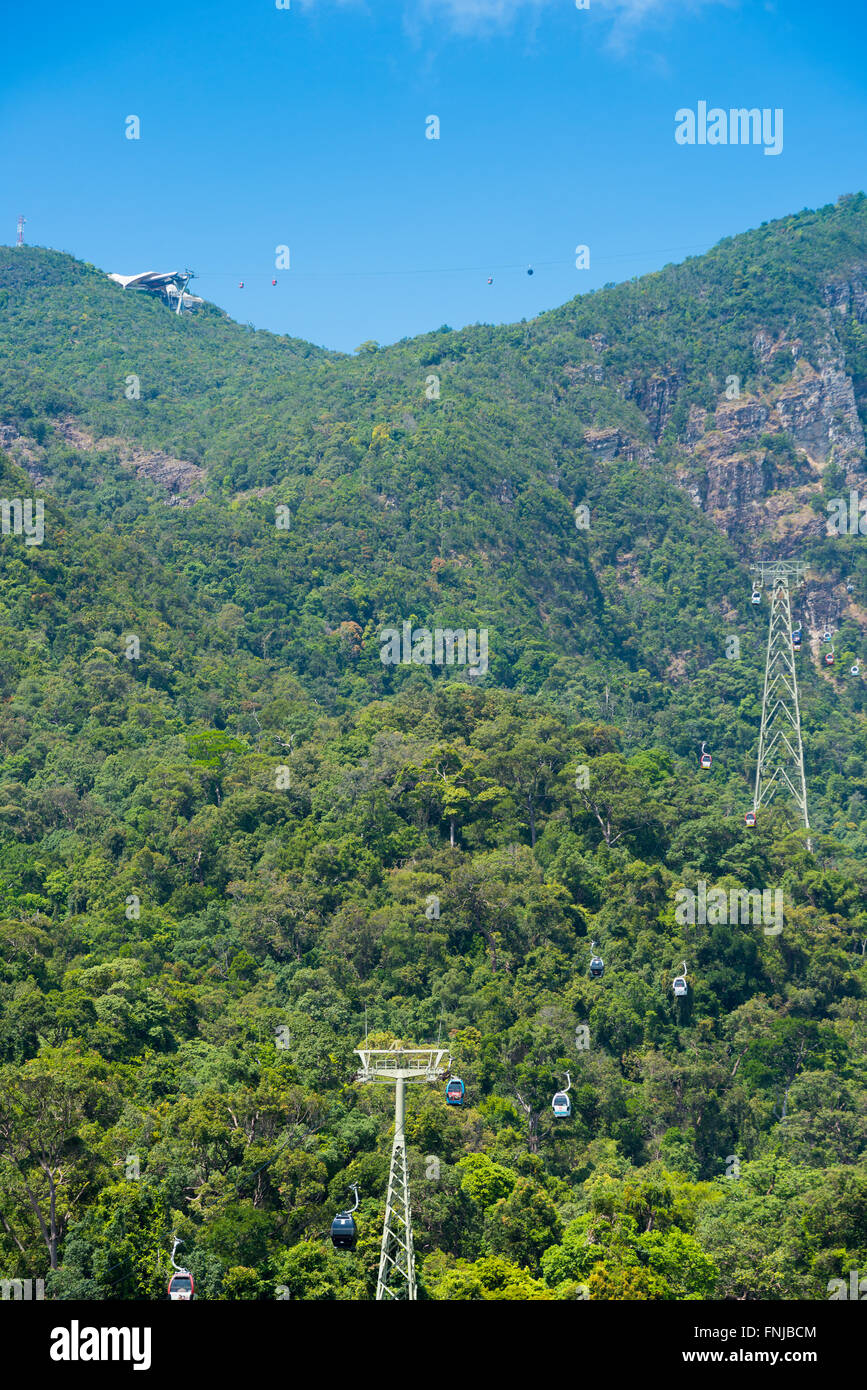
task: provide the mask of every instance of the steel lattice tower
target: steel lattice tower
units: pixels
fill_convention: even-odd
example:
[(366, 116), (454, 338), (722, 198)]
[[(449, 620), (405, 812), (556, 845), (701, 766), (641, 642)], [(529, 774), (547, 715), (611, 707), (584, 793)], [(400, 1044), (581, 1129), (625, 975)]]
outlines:
[(385, 1050), (355, 1049), (363, 1064), (357, 1081), (395, 1084), (395, 1126), (377, 1284), (376, 1300), (415, 1301), (417, 1297), (411, 1216), (410, 1190), (404, 1129), (404, 1103), (406, 1082), (435, 1082), (447, 1072), (449, 1060), (446, 1049), (427, 1047), (418, 1049), (396, 1048)]
[(771, 607), (753, 807), (756, 817), (763, 804), (769, 804), (781, 788), (793, 801), (808, 833), (807, 848), (811, 848), (798, 693), (792, 634), (790, 588), (803, 580), (807, 566), (798, 560), (761, 561), (750, 568), (759, 575), (757, 584), (762, 588), (767, 581), (771, 587)]

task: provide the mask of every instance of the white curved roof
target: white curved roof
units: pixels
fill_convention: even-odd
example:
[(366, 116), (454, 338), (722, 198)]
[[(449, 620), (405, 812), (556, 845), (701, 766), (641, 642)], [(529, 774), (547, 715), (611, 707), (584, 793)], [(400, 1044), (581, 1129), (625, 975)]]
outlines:
[(122, 275), (113, 272), (107, 277), (120, 284), (125, 288), (131, 287), (142, 287), (150, 289), (160, 289), (180, 278), (179, 272), (161, 272), (147, 271), (132, 275)]

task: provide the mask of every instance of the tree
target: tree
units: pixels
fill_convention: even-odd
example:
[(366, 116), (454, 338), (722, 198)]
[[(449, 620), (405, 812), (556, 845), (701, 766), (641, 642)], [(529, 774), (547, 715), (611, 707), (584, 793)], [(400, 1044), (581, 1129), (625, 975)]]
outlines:
[(654, 799), (650, 786), (632, 771), (622, 756), (616, 753), (609, 753), (595, 759), (589, 764), (588, 786), (576, 785), (577, 800), (599, 825), (605, 843), (609, 848), (615, 845), (626, 835), (632, 834), (640, 827), (652, 827), (654, 819)]
[(501, 1257), (489, 1256), (472, 1263), (461, 1261), (441, 1277), (434, 1287), (433, 1297), (439, 1301), (548, 1301), (556, 1295), (526, 1270)]
[(16, 1229), (16, 1209), (23, 1224), (22, 1206), (34, 1214), (52, 1271), (58, 1268), (59, 1248), (69, 1220), (104, 1166), (88, 1135), (95, 1121), (109, 1122), (120, 1110), (108, 1067), (98, 1059), (66, 1059), (49, 1051), (44, 1060), (28, 1061), (23, 1068), (0, 1068), (0, 1160), (10, 1228)]
[(532, 849), (536, 846), (538, 816), (547, 803), (553, 784), (569, 755), (559, 723), (549, 716), (523, 721), (513, 716), (503, 714), (478, 730), (474, 740), (487, 751), (487, 765), (495, 782), (510, 789), (515, 801), (525, 814)]
[(562, 1229), (555, 1205), (543, 1187), (529, 1179), (519, 1178), (509, 1194), (498, 1199), (487, 1211), (485, 1229), (491, 1248), (519, 1265), (538, 1271), (540, 1258), (549, 1246), (558, 1242)]

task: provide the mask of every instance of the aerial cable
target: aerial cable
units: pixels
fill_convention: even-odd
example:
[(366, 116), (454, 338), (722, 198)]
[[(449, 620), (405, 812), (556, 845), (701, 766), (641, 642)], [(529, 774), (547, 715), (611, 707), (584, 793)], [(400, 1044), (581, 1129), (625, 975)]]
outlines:
[[(526, 263), (482, 264), (445, 267), (412, 267), (403, 269), (288, 271), (293, 279), (319, 279), (388, 277), (414, 275), (479, 274), (484, 276), (489, 284), (493, 284), (493, 273), (497, 271), (521, 270), (531, 276), (536, 268), (574, 266), (574, 259), (568, 258)], [(684, 251), (703, 251), (705, 244), (692, 244), (675, 247), (633, 250), (596, 256), (595, 260), (604, 264), (641, 255), (655, 256)], [(260, 271), (198, 270), (195, 277), (225, 278), (236, 280), (242, 289), (248, 280), (256, 278)], [(278, 283), (268, 271), (272, 286)]]

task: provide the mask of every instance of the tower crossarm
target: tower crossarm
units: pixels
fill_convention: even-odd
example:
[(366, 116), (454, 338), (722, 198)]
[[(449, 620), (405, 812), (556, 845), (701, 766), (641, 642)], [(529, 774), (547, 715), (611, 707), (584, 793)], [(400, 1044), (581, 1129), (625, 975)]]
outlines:
[(400, 1080), (406, 1082), (433, 1082), (447, 1075), (451, 1060), (447, 1049), (428, 1047), (429, 1048), (355, 1049), (361, 1061), (361, 1068), (355, 1079), (360, 1082), (380, 1082), (387, 1083)]
[(791, 586), (800, 584), (806, 576), (809, 567), (805, 561), (783, 559), (781, 560), (763, 560), (753, 563), (750, 567), (751, 571), (757, 575), (759, 585), (763, 587), (767, 583), (774, 586), (778, 581), (784, 581)]

